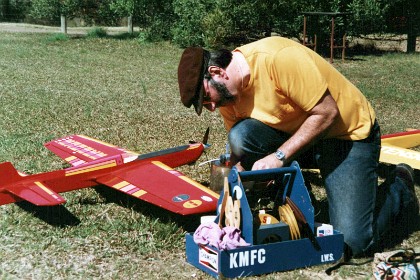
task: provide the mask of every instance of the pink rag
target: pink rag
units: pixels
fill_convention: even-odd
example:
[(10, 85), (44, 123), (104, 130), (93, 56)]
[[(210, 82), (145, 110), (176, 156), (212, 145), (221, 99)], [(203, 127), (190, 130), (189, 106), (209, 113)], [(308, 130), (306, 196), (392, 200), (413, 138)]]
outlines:
[(220, 246), (222, 250), (227, 250), (234, 249), (238, 247), (240, 247), (249, 246), (250, 244), (246, 242), (245, 241), (241, 236), (241, 231), (237, 228), (232, 226), (228, 226), (223, 228), (224, 235), (223, 236), (221, 241)]
[(208, 223), (204, 223), (199, 226), (195, 232), (193, 237), (196, 244), (205, 245), (210, 245), (215, 247), (218, 248), (221, 237), (223, 233), (219, 226), (215, 223), (214, 222), (210, 222)]
[(195, 232), (193, 237), (196, 244), (203, 245), (210, 245), (215, 247), (220, 250), (225, 250), (234, 249), (241, 246), (249, 246), (241, 236), (241, 231), (237, 228), (230, 226), (226, 227), (222, 229), (214, 222), (204, 223), (199, 226)]

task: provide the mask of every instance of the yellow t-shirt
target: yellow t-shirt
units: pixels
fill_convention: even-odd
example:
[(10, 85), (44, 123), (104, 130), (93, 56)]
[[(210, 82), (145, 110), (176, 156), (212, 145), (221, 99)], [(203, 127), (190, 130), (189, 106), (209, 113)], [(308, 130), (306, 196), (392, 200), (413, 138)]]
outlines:
[(372, 125), (375, 119), (375, 112), (367, 100), (359, 90), (329, 63), (315, 52), (297, 42), (281, 37), (269, 37), (240, 47), (235, 50), (243, 54), (250, 68), (250, 81), (242, 93), (238, 102), (233, 106), (222, 107), (219, 109), (228, 131), (239, 120), (250, 117), (259, 120), (276, 129), (292, 134), (298, 129), (308, 116), (308, 112), (315, 106), (328, 89), (330, 93), (338, 105), (340, 116), (329, 132), (327, 138), (335, 138), (351, 140), (361, 140), (368, 136)]

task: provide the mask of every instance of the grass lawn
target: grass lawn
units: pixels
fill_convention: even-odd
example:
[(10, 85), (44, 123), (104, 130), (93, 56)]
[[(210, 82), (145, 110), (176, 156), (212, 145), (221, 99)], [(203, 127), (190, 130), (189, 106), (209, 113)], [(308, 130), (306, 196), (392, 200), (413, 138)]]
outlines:
[[(45, 172), (66, 167), (60, 159), (43, 147), (44, 143), (52, 139), (72, 134), (82, 134), (141, 153), (145, 153), (185, 144), (190, 140), (200, 141), (207, 127), (211, 127), (210, 142), (212, 147), (199, 162), (218, 157), (224, 150), (226, 135), (218, 113), (205, 112), (198, 118), (192, 110), (184, 108), (179, 100), (176, 72), (179, 58), (182, 50), (167, 43), (148, 44), (129, 39), (73, 37), (67, 40), (57, 40), (57, 34), (0, 33), (0, 162), (9, 161), (19, 170), (29, 173)], [(35, 208), (25, 203), (0, 206), (0, 279), (210, 279), (210, 277), (185, 262), (184, 232), (194, 230), (199, 217), (182, 217), (100, 187), (64, 193), (67, 203), (62, 207)], [(343, 63), (338, 61), (333, 64), (364, 92), (376, 110), (384, 134), (412, 128), (420, 128), (419, 102), (420, 92), (420, 54), (357, 55)], [(344, 266), (329, 277), (323, 271), (330, 266), (320, 266), (269, 275), (263, 279), (368, 279), (372, 274), (370, 263), (362, 266)], [(209, 184), (209, 170), (207, 166), (200, 167), (196, 165), (179, 168), (182, 172), (205, 185)], [(413, 233), (395, 248), (420, 246), (420, 230)], [(314, 186), (322, 200), (322, 186)]]

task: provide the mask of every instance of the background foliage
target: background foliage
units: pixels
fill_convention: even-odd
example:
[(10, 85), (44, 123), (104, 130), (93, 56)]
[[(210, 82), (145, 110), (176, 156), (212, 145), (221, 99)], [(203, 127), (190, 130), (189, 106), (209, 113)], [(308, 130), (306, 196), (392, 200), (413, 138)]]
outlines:
[(48, 20), (54, 22), (58, 21), (61, 15), (71, 18), (75, 17), (78, 13), (77, 14), (78, 10), (81, 5), (81, 0), (37, 0), (31, 1), (30, 10), (30, 15), (35, 18), (40, 18)]
[[(132, 16), (135, 24), (140, 27), (142, 37), (152, 41), (161, 40), (171, 40), (181, 46), (198, 45), (210, 47), (217, 47), (240, 43), (264, 36), (274, 32), (283, 36), (300, 38), (302, 30), (303, 12), (321, 11), (326, 12), (351, 12), (346, 21), (341, 18), (337, 18), (337, 33), (343, 33), (345, 24), (345, 30), (348, 34), (357, 36), (375, 33), (391, 32), (401, 34), (408, 34), (412, 41), (420, 31), (420, 1), (414, 0), (316, 0), (312, 1), (296, 0), (292, 1), (282, 0), (165, 0), (0, 0), (0, 21), (21, 21), (28, 20), (28, 14), (35, 20), (46, 20), (54, 24), (58, 24), (60, 15), (64, 15), (70, 18), (77, 17), (83, 19), (85, 24), (108, 25), (116, 24), (124, 17)], [(314, 28), (319, 38), (320, 45), (327, 40), (330, 29), (330, 17), (320, 16), (312, 19)]]

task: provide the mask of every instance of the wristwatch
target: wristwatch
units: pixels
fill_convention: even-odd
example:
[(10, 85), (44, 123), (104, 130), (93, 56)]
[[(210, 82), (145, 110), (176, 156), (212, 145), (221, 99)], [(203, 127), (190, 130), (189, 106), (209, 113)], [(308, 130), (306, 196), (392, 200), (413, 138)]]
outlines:
[(275, 157), (279, 160), (284, 162), (286, 158), (285, 152), (284, 154), (281, 150), (277, 150), (274, 155), (275, 155)]

